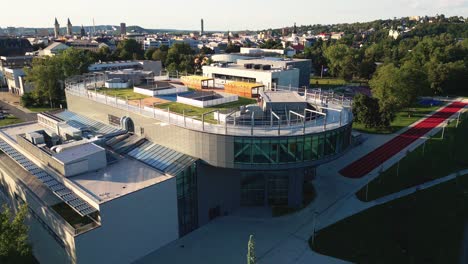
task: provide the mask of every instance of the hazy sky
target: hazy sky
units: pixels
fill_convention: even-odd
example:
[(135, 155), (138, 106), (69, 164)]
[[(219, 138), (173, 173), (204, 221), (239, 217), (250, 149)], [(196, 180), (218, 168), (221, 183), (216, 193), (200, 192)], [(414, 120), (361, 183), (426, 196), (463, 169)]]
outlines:
[(73, 1), (65, 0), (0, 0), (0, 9), (5, 9), (0, 16), (0, 27), (14, 26), (35, 27), (52, 27), (56, 16), (61, 26), (65, 26), (68, 16), (73, 25), (91, 25), (94, 17), (96, 25), (108, 24), (117, 25), (121, 22), (125, 22), (129, 25), (137, 25), (147, 28), (194, 29), (198, 30), (200, 26), (200, 19), (204, 17), (205, 25), (205, 30), (232, 30), (276, 28), (290, 26), (296, 21), (298, 25), (321, 24), (344, 22), (368, 21), (381, 18), (389, 18), (416, 15), (433, 15), (437, 14), (468, 16), (468, 0), (295, 0), (201, 0), (191, 1), (169, 0), (77, 0)]

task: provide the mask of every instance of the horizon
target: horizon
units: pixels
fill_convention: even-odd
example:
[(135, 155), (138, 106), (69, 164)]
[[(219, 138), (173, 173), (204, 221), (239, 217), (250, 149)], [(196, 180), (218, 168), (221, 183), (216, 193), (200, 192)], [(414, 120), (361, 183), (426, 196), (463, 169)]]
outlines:
[[(137, 5), (126, 5), (130, 1), (122, 0), (114, 1), (110, 9), (106, 1), (94, 2), (90, 0), (80, 1), (80, 5), (70, 8), (57, 0), (52, 0), (48, 3), (56, 8), (46, 9), (38, 15), (36, 10), (41, 9), (41, 2), (27, 0), (26, 5), (30, 8), (24, 9), (24, 2), (11, 2), (9, 9), (13, 10), (17, 9), (22, 11), (23, 16), (17, 16), (15, 12), (3, 14), (0, 18), (0, 27), (52, 28), (56, 17), (61, 27), (65, 27), (68, 17), (73, 26), (92, 26), (94, 18), (95, 25), (106, 25), (119, 26), (122, 21), (129, 26), (139, 26), (146, 29), (164, 29), (188, 31), (198, 31), (200, 27), (200, 19), (204, 19), (205, 31), (211, 32), (222, 31), (240, 31), (249, 30), (253, 31), (274, 28), (290, 27), (296, 22), (298, 26), (319, 24), (324, 25), (365, 22), (412, 16), (434, 16), (438, 14), (443, 14), (448, 17), (453, 16), (461, 16), (466, 17), (468, 13), (468, 0), (417, 0), (413, 1), (401, 0), (384, 0), (377, 3), (370, 0), (346, 1), (329, 1), (325, 3), (317, 1), (296, 0), (293, 5), (286, 6), (291, 9), (300, 6), (293, 15), (284, 12), (284, 3), (277, 0), (250, 2), (246, 0), (237, 1), (234, 5), (208, 0), (185, 3), (183, 9), (169, 8), (168, 2), (143, 0)], [(194, 12), (199, 11), (211, 11), (211, 4), (216, 4), (213, 10), (220, 12)], [(156, 7), (142, 9), (145, 6)], [(101, 12), (101, 10), (111, 10), (108, 12)], [(249, 12), (245, 11), (260, 10)]]

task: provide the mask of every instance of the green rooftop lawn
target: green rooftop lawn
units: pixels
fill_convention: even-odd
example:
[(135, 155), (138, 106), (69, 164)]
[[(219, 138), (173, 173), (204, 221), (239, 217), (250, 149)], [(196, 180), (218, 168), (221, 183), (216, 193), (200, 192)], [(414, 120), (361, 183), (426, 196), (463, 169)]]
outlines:
[(53, 210), (54, 210), (64, 219), (72, 226), (75, 228), (92, 223), (91, 219), (87, 217), (83, 217), (76, 212), (67, 204), (63, 202), (62, 202), (52, 206)]
[[(159, 104), (153, 105), (157, 108), (165, 109), (169, 108), (170, 111), (179, 114), (183, 114), (184, 110), (187, 117), (191, 117), (195, 119), (202, 120), (202, 114), (215, 110), (226, 111), (237, 108), (244, 105), (252, 104), (256, 103), (256, 100), (242, 97), (239, 97), (238, 101), (205, 108), (201, 108), (180, 103), (174, 102), (170, 102)], [(214, 114), (209, 114), (205, 116), (205, 121), (212, 123), (217, 123), (214, 119)]]
[(353, 129), (362, 132), (366, 133), (381, 134), (388, 134), (393, 133), (412, 124), (413, 123), (425, 117), (430, 113), (436, 110), (442, 106), (426, 106), (415, 104), (414, 106), (404, 109), (396, 113), (395, 118), (391, 123), (390, 128), (383, 129), (373, 128), (366, 128), (363, 124), (356, 122), (353, 123)]
[(144, 95), (133, 92), (133, 88), (112, 89), (107, 88), (102, 88), (98, 89), (98, 92), (102, 94), (108, 94), (106, 95), (110, 97), (114, 97), (116, 96), (121, 99), (136, 100), (148, 98), (149, 96)]
[(346, 260), (355, 263), (378, 263), (382, 264), (407, 263), (459, 263), (460, 250), (465, 250), (462, 246), (464, 228), (468, 219), (468, 175), (461, 176), (456, 180), (450, 181), (385, 204), (377, 206), (343, 220), (318, 232), (316, 236), (314, 245), (309, 241), (311, 248), (318, 253)]
[[(445, 129), (444, 139), (441, 139), (442, 131), (427, 141), (424, 147), (422, 145), (401, 160), (399, 166), (396, 164), (384, 172), (370, 183), (368, 187), (367, 200), (372, 200), (431, 180), (445, 176), (463, 169), (468, 169), (468, 114), (464, 114), (461, 118), (458, 128), (456, 128), (456, 120), (451, 122)], [(364, 201), (366, 200), (366, 186), (357, 193), (358, 198)]]
[(11, 125), (19, 123), (23, 122), (22, 121), (22, 120), (12, 115), (7, 115), (4, 120), (0, 120), (0, 126), (4, 126)]

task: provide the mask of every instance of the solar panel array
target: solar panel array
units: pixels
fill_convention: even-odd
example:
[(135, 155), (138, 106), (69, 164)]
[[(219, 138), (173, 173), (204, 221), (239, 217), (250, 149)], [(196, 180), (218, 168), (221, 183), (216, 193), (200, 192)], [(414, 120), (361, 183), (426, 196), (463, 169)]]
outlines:
[(92, 207), (86, 202), (80, 198), (70, 190), (61, 183), (47, 173), (25, 157), (24, 155), (20, 153), (3, 140), (0, 139), (0, 149), (5, 153), (23, 168), (36, 177), (52, 191), (56, 195), (62, 200), (73, 208), (77, 212), (82, 216), (90, 214), (98, 210)]
[(194, 158), (163, 146), (153, 143), (147, 140), (146, 142), (131, 150), (128, 155), (148, 165), (161, 171), (169, 174), (175, 176), (181, 171), (182, 171), (195, 162)]
[(109, 125), (100, 122), (83, 116), (66, 110), (61, 112), (54, 114), (55, 116), (67, 121), (67, 124), (78, 129), (87, 128), (93, 130), (93, 132), (101, 134), (109, 134), (117, 132), (122, 129)]

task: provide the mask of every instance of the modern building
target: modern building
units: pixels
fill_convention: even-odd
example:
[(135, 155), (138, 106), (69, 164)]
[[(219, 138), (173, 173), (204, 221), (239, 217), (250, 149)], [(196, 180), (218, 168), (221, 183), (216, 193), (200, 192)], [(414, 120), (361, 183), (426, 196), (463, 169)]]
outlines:
[(0, 59), (0, 86), (7, 86), (10, 92), (17, 95), (21, 95), (32, 90), (32, 86), (25, 83), (25, 74), (23, 68), (31, 65), (33, 57), (31, 56), (18, 56), (8, 57), (2, 56)]
[(310, 77), (312, 69), (312, 65), (311, 60), (307, 59), (289, 59), (270, 57), (264, 57), (264, 58), (249, 60), (251, 59), (245, 60), (240, 60), (242, 59), (237, 60), (237, 64), (246, 64), (251, 63), (255, 65), (256, 64), (269, 65), (273, 68), (287, 69), (291, 68), (299, 70), (299, 74), (298, 85), (296, 86), (293, 83), (293, 87), (305, 87), (309, 87), (310, 83)]
[(273, 206), (278, 205), (294, 207), (300, 206), (302, 199), (302, 189), (304, 181), (314, 176), (316, 166), (335, 158), (349, 148), (351, 137), (352, 115), (349, 109), (350, 103), (348, 99), (310, 90), (305, 90), (269, 91), (261, 92), (257, 104), (248, 105), (229, 113), (216, 113), (213, 118), (216, 122), (207, 122), (162, 109), (144, 106), (138, 101), (132, 103), (116, 98), (93, 94), (92, 90), (87, 91), (82, 87), (83, 82), (92, 86), (93, 78), (84, 76), (80, 79), (70, 80), (67, 84), (66, 93), (69, 110), (100, 122), (126, 127), (122, 120), (129, 120), (129, 131), (154, 143), (198, 159), (197, 166), (197, 222), (200, 226), (219, 216), (229, 214), (243, 206)]
[[(37, 122), (0, 128), (0, 190), (12, 206), (27, 202), (31, 216), (29, 220), (31, 239), (35, 256), (43, 263), (129, 263), (171, 242), (218, 217), (230, 214), (243, 207), (269, 207), (278, 206), (301, 207), (303, 199), (303, 184), (315, 176), (315, 167), (336, 158), (350, 147), (352, 116), (348, 99), (315, 90), (292, 88), (275, 91), (267, 89), (261, 92), (257, 102), (226, 112), (211, 113), (198, 118), (142, 104), (141, 100), (131, 100), (108, 96), (86, 88), (100, 86), (106, 81), (105, 74), (91, 74), (71, 78), (65, 82), (68, 110), (39, 114)], [(289, 69), (298, 76), (299, 69)]]
[(203, 75), (215, 79), (216, 86), (223, 86), (226, 82), (237, 81), (259, 83), (265, 85), (266, 88), (270, 89), (278, 86), (307, 87), (309, 86), (309, 82), (311, 67), (311, 61), (303, 59), (264, 58), (257, 59), (248, 56), (245, 60), (240, 57), (236, 57), (237, 63), (216, 63), (209, 66), (203, 66)]
[(143, 61), (120, 61), (102, 62), (91, 64), (88, 68), (88, 72), (97, 72), (112, 71), (130, 69), (138, 70), (151, 71), (156, 75), (160, 75), (162, 68), (162, 63), (159, 61), (141, 60)]

